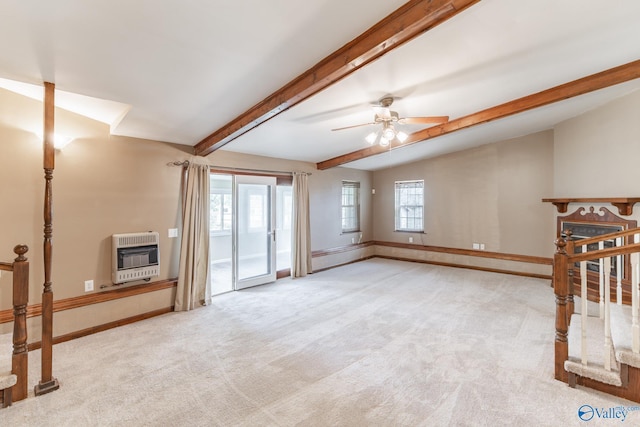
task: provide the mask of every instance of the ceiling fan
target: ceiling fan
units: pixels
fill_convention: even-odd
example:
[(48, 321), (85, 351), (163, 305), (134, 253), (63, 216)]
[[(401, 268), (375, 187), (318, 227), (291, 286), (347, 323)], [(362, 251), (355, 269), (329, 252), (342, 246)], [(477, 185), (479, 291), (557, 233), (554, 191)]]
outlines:
[(332, 131), (336, 131), (354, 128), (364, 126), (381, 124), (382, 128), (367, 135), (365, 139), (371, 144), (378, 142), (381, 146), (388, 146), (395, 138), (401, 143), (407, 139), (408, 135), (404, 132), (395, 128), (394, 124), (435, 124), (448, 122), (449, 116), (409, 117), (399, 117), (398, 113), (389, 109), (395, 99), (390, 96), (381, 98), (378, 105), (372, 107), (374, 111), (374, 121), (372, 122), (332, 129)]

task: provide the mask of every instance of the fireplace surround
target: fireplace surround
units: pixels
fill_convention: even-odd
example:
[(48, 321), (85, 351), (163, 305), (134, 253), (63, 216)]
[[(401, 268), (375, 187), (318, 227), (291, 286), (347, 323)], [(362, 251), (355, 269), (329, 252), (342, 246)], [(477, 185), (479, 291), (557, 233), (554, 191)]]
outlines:
[[(575, 244), (575, 253), (583, 251), (579, 241), (585, 238), (598, 236), (619, 231), (623, 231), (637, 227), (637, 221), (622, 218), (614, 214), (605, 207), (600, 207), (597, 212), (593, 206), (588, 209), (581, 207), (569, 215), (557, 217), (557, 237), (570, 235)], [(595, 262), (587, 264), (587, 278), (588, 300), (599, 301), (599, 264)], [(623, 303), (630, 304), (631, 299), (630, 286), (630, 269), (629, 256), (623, 256), (621, 264), (622, 297)], [(572, 270), (575, 295), (580, 295), (580, 270), (577, 264)], [(611, 285), (612, 291), (612, 299), (615, 299), (615, 290), (617, 274), (617, 265), (616, 260), (612, 259)], [(605, 247), (615, 247), (615, 240), (605, 242)], [(625, 237), (625, 239), (632, 239), (632, 237)], [(598, 249), (589, 247), (589, 250)]]

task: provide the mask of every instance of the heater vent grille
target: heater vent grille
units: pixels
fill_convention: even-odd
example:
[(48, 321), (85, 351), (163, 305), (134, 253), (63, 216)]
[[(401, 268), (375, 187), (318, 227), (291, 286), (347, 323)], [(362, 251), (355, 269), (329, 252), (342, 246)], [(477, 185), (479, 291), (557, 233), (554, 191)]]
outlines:
[(117, 247), (124, 247), (157, 244), (159, 243), (159, 232), (146, 232), (144, 233), (138, 233), (116, 234), (113, 235), (114, 240), (118, 240), (116, 242)]
[(156, 276), (159, 276), (160, 272), (159, 270), (159, 266), (151, 266), (147, 267), (141, 267), (141, 268), (118, 271), (115, 274), (114, 283), (117, 284), (132, 281), (145, 279)]

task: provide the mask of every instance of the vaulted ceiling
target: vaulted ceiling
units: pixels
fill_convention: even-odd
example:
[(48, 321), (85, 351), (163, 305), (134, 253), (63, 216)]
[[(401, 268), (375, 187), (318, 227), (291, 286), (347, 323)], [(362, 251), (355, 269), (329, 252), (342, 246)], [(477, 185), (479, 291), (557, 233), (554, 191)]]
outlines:
[[(3, 22), (0, 28), (0, 79), (40, 85), (45, 80), (56, 84), (60, 106), (109, 123), (113, 134), (192, 145), (202, 155), (218, 149), (317, 163), (320, 168), (343, 166), (373, 170), (543, 130), (640, 88), (640, 3), (636, 0), (601, 1), (593, 0), (374, 0), (289, 0), (232, 2), (219, 0), (201, 2), (170, 0), (162, 1), (0, 0)], [(363, 138), (375, 125), (336, 131), (332, 129), (373, 121), (372, 105), (389, 94), (394, 97), (393, 109), (403, 116), (450, 116), (450, 122), (424, 130), (426, 125), (401, 125), (412, 136), (401, 147), (371, 147)]]

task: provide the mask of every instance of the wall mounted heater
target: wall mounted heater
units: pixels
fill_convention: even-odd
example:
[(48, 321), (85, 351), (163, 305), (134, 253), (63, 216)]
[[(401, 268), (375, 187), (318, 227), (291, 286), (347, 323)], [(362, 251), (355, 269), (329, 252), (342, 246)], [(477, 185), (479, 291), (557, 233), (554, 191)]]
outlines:
[(112, 235), (112, 260), (113, 264), (112, 275), (112, 280), (114, 284), (118, 284), (138, 280), (149, 280), (150, 277), (159, 276), (160, 272), (159, 259), (159, 232), (142, 232), (136, 233), (116, 234)]

